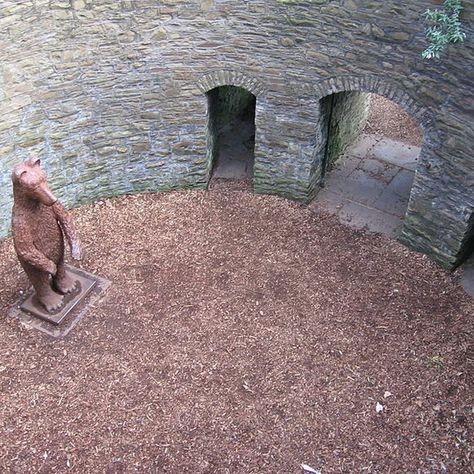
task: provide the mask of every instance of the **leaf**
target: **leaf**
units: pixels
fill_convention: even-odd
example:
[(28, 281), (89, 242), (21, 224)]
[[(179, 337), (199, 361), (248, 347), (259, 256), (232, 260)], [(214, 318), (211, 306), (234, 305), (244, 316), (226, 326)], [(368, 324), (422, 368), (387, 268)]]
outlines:
[(441, 52), (443, 52), (448, 44), (464, 41), (466, 35), (462, 30), (462, 25), (459, 16), (463, 8), (462, 0), (445, 0), (442, 8), (433, 10), (429, 9), (422, 13), (422, 16), (426, 21), (431, 23), (431, 27), (427, 28), (425, 33), (429, 44), (427, 48), (423, 51), (421, 55), (423, 59), (439, 58)]
[(302, 469), (306, 472), (310, 473), (311, 474), (322, 474), (322, 471), (316, 470), (309, 466), (305, 464), (301, 464)]

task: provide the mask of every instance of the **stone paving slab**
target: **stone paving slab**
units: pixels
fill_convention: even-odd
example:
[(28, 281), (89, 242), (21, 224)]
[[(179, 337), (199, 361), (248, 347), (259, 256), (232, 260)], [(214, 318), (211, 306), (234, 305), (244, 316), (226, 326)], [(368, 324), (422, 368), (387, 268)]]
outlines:
[(378, 159), (412, 171), (415, 171), (418, 164), (418, 159), (421, 149), (413, 145), (409, 145), (386, 138), (384, 138), (375, 144), (375, 146), (370, 151), (369, 155)]
[(401, 169), (389, 184), (388, 189), (392, 192), (397, 195), (405, 198), (409, 197), (413, 185), (414, 177), (414, 172), (405, 169)]
[(393, 179), (400, 171), (399, 167), (376, 159), (370, 158), (365, 158), (361, 160), (359, 159), (360, 162), (357, 169), (361, 170), (367, 174), (372, 177), (380, 180), (387, 184), (389, 184)]
[(327, 172), (327, 177), (333, 180), (338, 177), (345, 178), (349, 176), (355, 169), (359, 167), (361, 160), (360, 158), (355, 156), (346, 154), (338, 161), (335, 167), (331, 170)]
[(474, 298), (474, 253), (467, 262), (463, 266), (461, 270), (462, 272), (460, 283), (463, 288), (468, 294)]
[(343, 206), (346, 200), (340, 193), (336, 192), (329, 188), (325, 186), (318, 194), (317, 198), (313, 200), (309, 207), (315, 211), (319, 210), (323, 210), (335, 213)]
[(408, 205), (409, 195), (401, 196), (395, 192), (390, 187), (384, 188), (384, 190), (374, 203), (373, 207), (380, 211), (396, 216), (401, 220), (403, 220)]
[(362, 170), (356, 169), (346, 179), (334, 179), (329, 176), (326, 182), (326, 187), (331, 189), (332, 191), (340, 194), (346, 198), (346, 199), (366, 205), (373, 204), (382, 193), (386, 186), (382, 181), (371, 176)]
[(380, 140), (380, 138), (374, 135), (366, 134), (361, 134), (356, 142), (350, 148), (350, 155), (356, 157), (361, 158), (366, 157), (373, 148)]
[(392, 215), (374, 208), (366, 206), (357, 202), (347, 201), (337, 213), (338, 216), (341, 222), (345, 223), (354, 228), (359, 229), (366, 229), (373, 232), (380, 233), (393, 237), (397, 237), (401, 230), (402, 226), (402, 220), (397, 216)]

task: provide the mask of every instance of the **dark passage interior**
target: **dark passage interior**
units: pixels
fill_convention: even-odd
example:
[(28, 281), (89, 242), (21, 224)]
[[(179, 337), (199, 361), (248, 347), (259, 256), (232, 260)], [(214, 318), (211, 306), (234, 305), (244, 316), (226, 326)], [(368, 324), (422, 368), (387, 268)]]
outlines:
[(474, 213), (470, 218), (469, 222), (469, 226), (470, 230), (468, 234), (467, 244), (465, 246), (466, 250), (464, 255), (464, 259), (469, 259), (471, 262), (471, 264), (474, 268)]
[(212, 169), (212, 177), (231, 179), (252, 179), (253, 173), (255, 137), (255, 119), (256, 97), (251, 93), (243, 88), (232, 86), (221, 86), (207, 92), (208, 104), (208, 114), (209, 126), (208, 145)]

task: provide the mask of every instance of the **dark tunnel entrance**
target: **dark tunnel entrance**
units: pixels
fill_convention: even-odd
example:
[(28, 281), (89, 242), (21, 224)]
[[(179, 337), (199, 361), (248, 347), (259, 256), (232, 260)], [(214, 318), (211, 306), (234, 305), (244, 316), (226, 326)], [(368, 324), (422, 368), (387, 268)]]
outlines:
[(211, 90), (207, 93), (208, 105), (208, 146), (210, 150), (212, 165), (212, 177), (217, 178), (247, 180), (251, 180), (253, 176), (255, 137), (255, 121), (256, 97), (246, 89), (234, 86), (222, 86)]

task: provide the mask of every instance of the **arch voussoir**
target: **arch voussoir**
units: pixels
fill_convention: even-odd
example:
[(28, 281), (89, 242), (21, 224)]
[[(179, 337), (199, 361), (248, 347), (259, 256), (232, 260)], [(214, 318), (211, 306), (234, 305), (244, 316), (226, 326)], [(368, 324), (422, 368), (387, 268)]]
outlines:
[(242, 71), (226, 70), (218, 70), (207, 74), (199, 79), (197, 82), (197, 86), (204, 94), (217, 87), (226, 86), (232, 86), (244, 88), (257, 97), (261, 96), (265, 93), (266, 89), (262, 83), (255, 77)]

